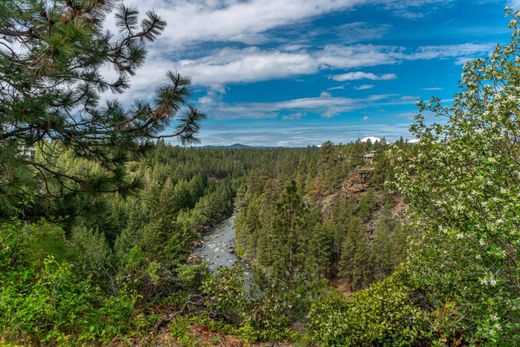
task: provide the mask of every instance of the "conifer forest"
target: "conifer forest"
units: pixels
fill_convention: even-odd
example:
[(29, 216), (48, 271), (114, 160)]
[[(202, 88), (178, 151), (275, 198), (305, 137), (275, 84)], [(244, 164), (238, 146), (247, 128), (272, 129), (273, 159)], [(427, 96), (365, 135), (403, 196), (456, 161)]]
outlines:
[[(437, 97), (418, 102), (408, 131), (416, 141), (407, 138), (330, 141), (304, 146), (198, 145), (206, 125), (214, 115), (193, 97), (199, 84), (181, 69), (166, 72), (148, 97), (129, 97), (133, 78), (155, 56), (147, 50), (160, 42), (169, 22), (168, 13), (153, 12), (154, 0), (148, 12), (139, 12), (122, 0), (1, 0), (0, 5), (0, 346), (520, 346), (520, 11), (506, 9), (508, 41), (493, 46), (491, 53), (457, 65), (460, 83), (448, 102)], [(107, 31), (104, 22), (109, 15), (116, 29)], [(109, 66), (114, 76), (104, 74)]]

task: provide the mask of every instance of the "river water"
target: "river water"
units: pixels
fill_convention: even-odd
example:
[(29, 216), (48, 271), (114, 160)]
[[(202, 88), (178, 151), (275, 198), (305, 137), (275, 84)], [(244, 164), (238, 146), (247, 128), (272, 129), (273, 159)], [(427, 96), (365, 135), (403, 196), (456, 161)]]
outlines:
[(234, 215), (219, 224), (208, 234), (207, 234), (202, 238), (203, 246), (196, 248), (192, 253), (201, 257), (209, 262), (209, 270), (214, 271), (220, 266), (231, 267), (240, 262), (234, 251), (234, 240), (235, 236), (234, 219)]

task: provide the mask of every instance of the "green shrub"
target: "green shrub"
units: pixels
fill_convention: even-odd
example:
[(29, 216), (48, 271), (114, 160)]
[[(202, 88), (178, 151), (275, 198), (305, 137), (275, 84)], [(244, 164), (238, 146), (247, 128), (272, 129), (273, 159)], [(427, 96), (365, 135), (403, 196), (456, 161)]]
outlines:
[[(520, 107), (520, 11), (507, 10), (510, 16), (511, 39), (509, 43), (499, 44), (488, 57), (471, 61), (464, 65), (459, 91), (448, 107), (439, 98), (419, 103), (419, 113), (410, 129), (411, 134), (420, 139), (413, 156), (396, 149), (394, 156), (397, 160), (395, 186), (407, 204), (407, 227), (416, 231), (411, 234), (408, 256), (404, 263), (414, 287), (421, 288), (425, 295), (425, 300), (432, 311), (432, 332), (438, 342), (452, 345), (519, 346), (520, 342), (520, 174), (520, 147), (518, 141)], [(431, 113), (443, 120), (436, 122), (426, 121), (425, 114)]]
[(17, 222), (0, 225), (0, 293), (0, 337), (8, 341), (13, 340), (23, 341), (33, 344), (72, 345), (95, 341), (110, 341), (113, 337), (123, 335), (131, 328), (128, 323), (134, 314), (134, 306), (137, 298), (133, 295), (121, 294), (117, 296), (107, 296), (87, 278), (79, 279), (71, 264), (65, 261), (58, 262), (53, 255), (46, 255), (41, 262), (39, 257), (34, 258), (33, 239), (43, 230), (53, 229), (47, 224), (25, 226)]
[(262, 293), (262, 295), (254, 301), (250, 303), (249, 308), (247, 312), (246, 319), (241, 329), (242, 335), (250, 341), (273, 341), (287, 338), (290, 333), (291, 313), (292, 307), (291, 302), (295, 302), (285, 293), (281, 293), (274, 290)]
[(340, 346), (352, 344), (349, 340), (349, 330), (351, 323), (348, 309), (349, 307), (347, 300), (342, 294), (334, 292), (313, 304), (309, 313), (308, 327), (310, 338), (316, 341), (320, 341), (329, 346)]
[(80, 225), (73, 228), (71, 236), (67, 243), (71, 252), (74, 256), (73, 260), (74, 268), (82, 275), (86, 277), (90, 275), (95, 282), (99, 284), (112, 283), (111, 289), (115, 291), (115, 286), (113, 278), (115, 273), (114, 264), (114, 256), (112, 251), (109, 246), (104, 234), (98, 231), (90, 229), (83, 225)]
[(243, 272), (240, 266), (238, 265), (231, 268), (220, 267), (216, 275), (208, 278), (202, 285), (202, 291), (206, 297), (205, 304), (211, 314), (223, 318), (229, 322), (238, 323), (242, 320), (244, 313), (244, 309), (246, 300), (244, 288), (244, 283)]
[(392, 276), (385, 280), (355, 294), (348, 299), (339, 294), (332, 294), (313, 304), (309, 316), (308, 328), (311, 339), (321, 342), (325, 346), (371, 346), (375, 345), (394, 346), (408, 346), (421, 339), (425, 333), (423, 327), (422, 313), (415, 307), (408, 289), (398, 280)]

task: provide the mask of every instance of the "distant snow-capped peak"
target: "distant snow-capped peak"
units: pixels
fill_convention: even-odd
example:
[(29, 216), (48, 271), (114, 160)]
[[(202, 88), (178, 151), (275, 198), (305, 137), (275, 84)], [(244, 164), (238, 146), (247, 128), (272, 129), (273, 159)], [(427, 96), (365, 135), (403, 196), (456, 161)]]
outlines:
[(370, 140), (371, 143), (379, 142), (383, 141), (380, 138), (372, 136), (367, 136), (369, 137), (366, 137), (360, 140), (360, 142), (366, 143), (367, 142)]

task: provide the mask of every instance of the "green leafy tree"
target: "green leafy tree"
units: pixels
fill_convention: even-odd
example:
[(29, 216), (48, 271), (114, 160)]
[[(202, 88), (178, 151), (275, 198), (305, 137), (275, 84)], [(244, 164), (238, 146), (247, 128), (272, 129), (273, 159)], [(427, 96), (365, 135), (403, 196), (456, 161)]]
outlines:
[[(411, 130), (420, 139), (416, 155), (409, 157), (402, 151), (398, 151), (397, 186), (409, 205), (413, 226), (419, 235), (414, 240), (406, 267), (412, 280), (425, 293), (428, 303), (433, 308), (432, 329), (444, 343), (453, 344), (499, 345), (510, 346), (520, 344), (520, 279), (519, 275), (520, 233), (520, 154), (519, 137), (520, 91), (520, 30), (518, 26), (520, 12), (515, 12), (511, 21), (512, 41), (504, 46), (498, 45), (490, 57), (469, 62), (464, 67), (460, 92), (456, 94), (452, 106), (444, 106), (438, 98), (420, 105), (420, 114)], [(423, 111), (430, 111), (439, 116), (447, 117), (448, 122), (427, 125), (423, 115)]]
[(238, 265), (231, 268), (220, 267), (217, 273), (213, 276), (206, 279), (201, 286), (202, 292), (205, 297), (205, 305), (208, 309), (211, 315), (223, 318), (229, 321), (238, 323), (242, 321), (246, 303), (246, 296), (244, 288), (244, 284), (243, 269)]
[[(153, 140), (166, 137), (175, 137), (186, 143), (193, 142), (201, 120), (205, 116), (188, 105), (190, 80), (175, 73), (167, 73), (168, 83), (159, 87), (152, 102), (137, 101), (130, 107), (125, 107), (116, 99), (101, 103), (101, 93), (109, 91), (118, 95), (129, 87), (129, 79), (145, 61), (145, 43), (155, 41), (167, 23), (152, 11), (148, 11), (142, 21), (138, 22), (138, 12), (123, 5), (115, 6), (118, 1), (104, 0), (89, 0), (71, 1), (63, 0), (37, 1), (7, 0), (0, 3), (0, 164), (0, 192), (3, 211), (14, 208), (34, 191), (45, 196), (48, 180), (69, 190), (90, 192), (109, 191), (125, 191), (131, 184), (123, 179), (124, 173), (123, 165), (132, 151), (137, 152), (147, 149)], [(73, 175), (61, 169), (53, 158), (56, 154), (52, 147), (56, 142), (66, 150), (71, 150), (75, 156), (98, 164), (106, 171), (103, 176)], [(38, 147), (43, 160), (35, 160), (18, 152), (21, 145)], [(106, 32), (102, 25), (106, 15), (115, 10), (117, 33)], [(178, 126), (172, 134), (161, 133), (182, 108), (187, 108), (186, 113), (180, 116)], [(37, 175), (43, 189), (25, 189), (33, 180), (19, 173), (28, 171)], [(115, 80), (109, 80), (103, 76), (101, 68), (111, 66), (118, 76)]]

